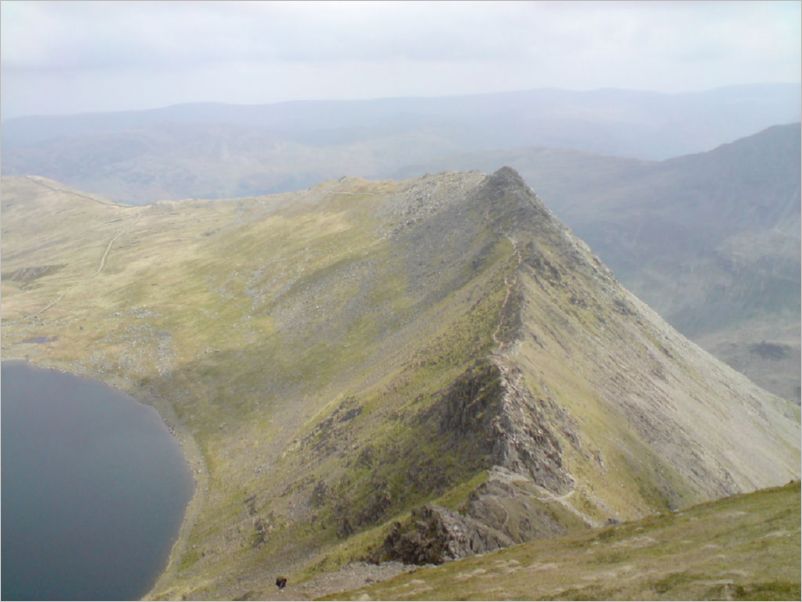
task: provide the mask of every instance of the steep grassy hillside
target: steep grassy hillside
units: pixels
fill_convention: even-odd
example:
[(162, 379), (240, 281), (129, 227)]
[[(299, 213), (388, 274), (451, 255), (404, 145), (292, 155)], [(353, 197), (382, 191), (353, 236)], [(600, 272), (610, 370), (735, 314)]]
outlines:
[(177, 431), (197, 475), (197, 491), (168, 568), (153, 590), (153, 597), (232, 598), (268, 591), (277, 572), (306, 578), (359, 558), (439, 561), (601, 524), (610, 519), (625, 520), (787, 481), (799, 475), (799, 408), (763, 391), (683, 338), (623, 287), (588, 249), (555, 220), (514, 171), (505, 168), (488, 177), (478, 173), (443, 174), (400, 182), (341, 179), (292, 194), (218, 202), (167, 202), (141, 207), (121, 207), (40, 178), (3, 179), (3, 355), (101, 378), (156, 406)]
[(555, 539), (542, 540), (486, 555), (463, 560), (437, 568), (420, 570), (361, 590), (333, 595), (330, 599), (375, 600), (489, 600), (503, 599), (526, 600), (691, 600), (718, 599), (741, 600), (798, 600), (800, 595), (800, 491), (798, 482), (784, 487), (735, 497), (694, 507), (686, 511), (652, 517), (639, 521)]
[[(567, 150), (525, 149), (467, 154), (432, 162), (421, 162), (399, 173), (405, 175), (448, 169), (493, 169), (502, 164), (511, 165), (548, 200), (551, 208), (612, 268), (620, 280), (687, 336), (774, 393), (799, 402), (800, 278), (800, 131), (798, 123), (775, 127), (708, 152), (657, 162), (599, 156)], [(767, 345), (774, 351), (763, 353)]]

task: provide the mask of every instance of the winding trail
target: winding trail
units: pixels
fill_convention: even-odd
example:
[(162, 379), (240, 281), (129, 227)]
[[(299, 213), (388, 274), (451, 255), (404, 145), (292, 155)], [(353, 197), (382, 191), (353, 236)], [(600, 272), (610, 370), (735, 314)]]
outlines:
[(516, 260), (516, 264), (513, 276), (505, 275), (506, 294), (501, 309), (499, 321), (495, 330), (492, 334), (492, 339), (500, 351), (504, 350), (505, 344), (497, 337), (504, 323), (504, 314), (514, 289), (518, 281), (517, 273), (523, 263), (523, 258), (517, 243), (512, 237), (507, 236), (513, 246), (514, 254)]
[[(99, 262), (97, 269), (94, 275), (97, 276), (102, 272), (105, 266), (107, 258), (114, 242), (123, 234), (125, 230), (121, 229), (111, 238), (107, 244)], [(59, 294), (57, 297), (43, 308), (36, 312), (27, 316), (27, 320), (38, 317), (59, 303), (77, 284), (75, 284)]]
[[(136, 224), (139, 219), (138, 215), (128, 228), (122, 228), (116, 232), (108, 242), (100, 259), (96, 270), (92, 276), (98, 276), (104, 270), (110, 252), (115, 241), (123, 234), (130, 231)], [(27, 316), (23, 319), (31, 319), (36, 318), (59, 303), (71, 290), (79, 285), (77, 283), (60, 293), (54, 300), (38, 311)], [(59, 190), (54, 188), (33, 180), (35, 182), (53, 190)]]
[(28, 317), (32, 318), (37, 317), (61, 301), (61, 300), (65, 295), (67, 291), (66, 291), (59, 294), (57, 298), (46, 306), (37, 312)]
[[(115, 204), (115, 203), (67, 189), (52, 185), (34, 176), (25, 175), (24, 178), (33, 183), (41, 187), (54, 192), (65, 194), (91, 201), (98, 204), (109, 207), (126, 208), (125, 206)], [(126, 228), (122, 228), (115, 233), (106, 245), (93, 276), (101, 274), (105, 267), (110, 252), (115, 241), (124, 233), (131, 230), (139, 220), (140, 215), (137, 215), (133, 222)], [(22, 319), (32, 319), (38, 317), (58, 304), (77, 284), (75, 284), (58, 294), (56, 298), (41, 309), (27, 316)]]
[(106, 260), (114, 242), (125, 230), (121, 229), (110, 239), (101, 258), (99, 265), (95, 274), (100, 274), (105, 266)]
[[(507, 236), (513, 246), (516, 265), (512, 275), (505, 275), (506, 294), (502, 304), (501, 315), (497, 326), (492, 335), (492, 339), (497, 346), (497, 350), (494, 354), (494, 361), (504, 378), (507, 385), (516, 393), (521, 395), (519, 384), (505, 361), (507, 356), (506, 351), (507, 344), (499, 339), (499, 334), (505, 322), (504, 315), (508, 304), (518, 282), (518, 272), (524, 261), (519, 245), (511, 236)], [(527, 479), (538, 488), (539, 495), (535, 497), (541, 502), (548, 503), (558, 503), (586, 524), (592, 527), (599, 527), (601, 523), (573, 506), (570, 501), (577, 489), (572, 489), (565, 494), (557, 495)], [(508, 522), (505, 518), (504, 525)]]
[(577, 490), (573, 489), (566, 493), (558, 496), (544, 488), (537, 486), (541, 494), (537, 499), (542, 502), (554, 502), (558, 503), (581, 520), (591, 527), (600, 527), (601, 523), (576, 508), (568, 501), (574, 494)]

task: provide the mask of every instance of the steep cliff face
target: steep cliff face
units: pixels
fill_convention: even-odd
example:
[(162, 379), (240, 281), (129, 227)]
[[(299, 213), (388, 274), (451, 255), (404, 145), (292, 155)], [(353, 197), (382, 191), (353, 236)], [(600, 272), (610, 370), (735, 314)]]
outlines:
[[(766, 393), (683, 338), (623, 287), (585, 245), (560, 224), (512, 169), (492, 173), (441, 174), (400, 182), (371, 182), (350, 177), (291, 194), (218, 203), (178, 202), (128, 208), (102, 202), (44, 180), (3, 180), (3, 354), (100, 377), (157, 406), (176, 427), (195, 463), (199, 488), (168, 569), (153, 591), (154, 598), (267, 596), (276, 572), (291, 573), (293, 581), (358, 558), (437, 562), (542, 536), (632, 518), (733, 493), (783, 483), (799, 475), (799, 411), (794, 405)], [(42, 346), (25, 342), (41, 336), (54, 338)]]

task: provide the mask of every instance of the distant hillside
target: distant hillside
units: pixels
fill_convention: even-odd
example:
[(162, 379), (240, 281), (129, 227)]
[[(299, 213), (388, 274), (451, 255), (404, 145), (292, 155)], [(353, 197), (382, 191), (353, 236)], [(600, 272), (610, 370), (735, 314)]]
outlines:
[(455, 153), (536, 145), (647, 159), (660, 159), (709, 149), (779, 123), (800, 119), (800, 90), (797, 84), (728, 87), (704, 92), (673, 94), (608, 89), (583, 92), (549, 89), (459, 97), (386, 99), (361, 101), (305, 101), (256, 106), (206, 104), (174, 106), (158, 110), (54, 117), (24, 117), (2, 123), (3, 173), (41, 175), (124, 202), (141, 203), (156, 199), (219, 198), (295, 190), (339, 176), (386, 177), (409, 165)]
[(799, 407), (760, 388), (683, 337), (617, 281), (600, 260), (553, 216), (512, 168), (491, 173), (448, 173), (401, 181), (336, 180), (295, 193), (218, 202), (172, 201), (141, 207), (119, 206), (42, 178), (5, 178), (2, 183), (2, 355), (100, 378), (157, 407), (179, 436), (198, 484), (170, 564), (151, 594), (157, 598), (236, 599), (273, 591), (276, 574), (312, 576), (336, 570), (353, 559), (435, 562), (653, 514), (797, 479), (800, 471)]
[(465, 154), (419, 164), (400, 171), (399, 177), (427, 171), (462, 169), (491, 170), (502, 164), (512, 165), (570, 227), (591, 245), (621, 281), (661, 313), (674, 326), (772, 392), (800, 401), (800, 125), (793, 124), (774, 127), (709, 152), (656, 162), (607, 157), (565, 150), (525, 149)]

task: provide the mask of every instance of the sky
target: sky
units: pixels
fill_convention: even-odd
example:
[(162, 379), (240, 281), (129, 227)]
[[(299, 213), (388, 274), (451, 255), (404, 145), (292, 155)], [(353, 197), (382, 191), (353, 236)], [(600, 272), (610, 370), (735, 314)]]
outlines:
[(152, 108), (186, 102), (266, 103), (289, 100), (455, 95), (549, 87), (582, 90), (610, 87), (673, 92), (707, 89), (733, 84), (801, 81), (800, 2), (354, 2), (52, 2), (9, 0), (0, 3), (0, 107), (3, 119), (32, 114), (55, 114)]

